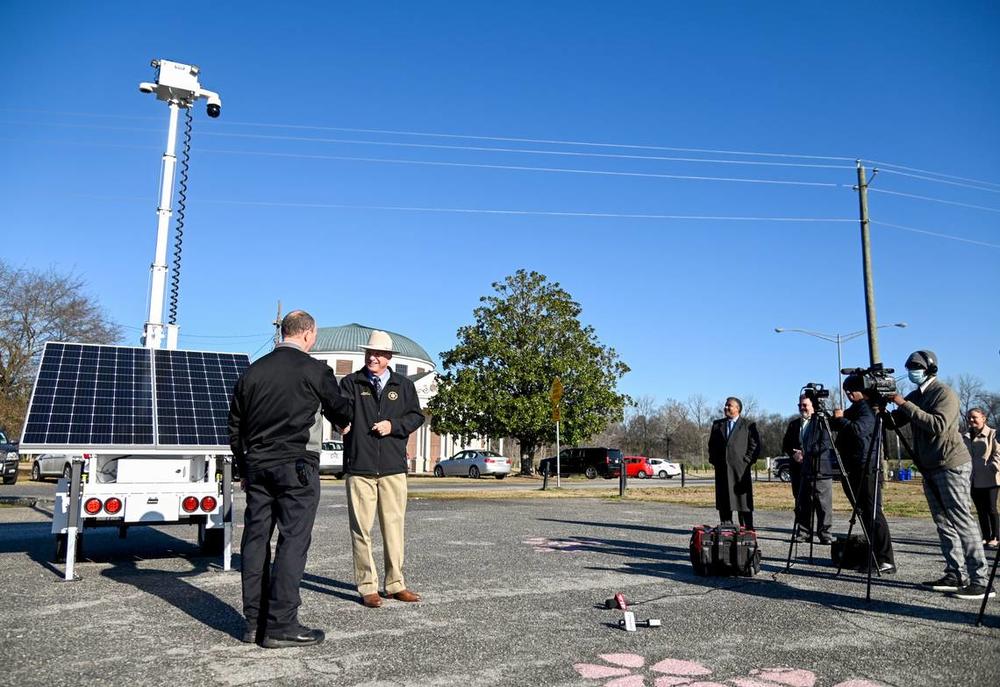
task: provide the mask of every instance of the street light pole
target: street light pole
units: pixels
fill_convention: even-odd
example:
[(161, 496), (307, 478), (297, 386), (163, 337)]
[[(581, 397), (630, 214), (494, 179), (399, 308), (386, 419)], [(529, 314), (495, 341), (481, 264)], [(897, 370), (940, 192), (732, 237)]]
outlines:
[[(829, 334), (801, 329), (777, 327), (773, 330), (777, 333), (793, 332), (803, 334), (834, 343), (837, 345), (837, 354), (838, 364), (837, 368), (838, 394), (837, 394), (839, 406), (843, 408), (843, 396), (842, 383), (843, 383), (841, 371), (843, 369), (842, 356), (842, 344), (867, 333), (867, 330), (860, 330), (846, 334)], [(896, 323), (880, 325), (875, 329), (890, 327), (906, 328), (908, 326), (906, 322), (898, 322)]]

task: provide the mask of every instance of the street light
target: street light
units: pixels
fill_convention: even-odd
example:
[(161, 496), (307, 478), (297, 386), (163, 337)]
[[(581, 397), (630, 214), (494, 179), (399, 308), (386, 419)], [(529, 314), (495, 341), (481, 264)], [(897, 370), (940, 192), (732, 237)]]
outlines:
[[(843, 398), (842, 381), (841, 368), (842, 370), (842, 351), (841, 347), (842, 343), (851, 340), (867, 333), (866, 329), (853, 332), (846, 334), (827, 334), (800, 329), (777, 327), (773, 330), (777, 333), (794, 332), (819, 338), (837, 344), (837, 357), (838, 361), (837, 370), (839, 407), (844, 408)], [(906, 322), (899, 322), (897, 323), (879, 325), (877, 329), (892, 327), (906, 328), (908, 326)]]

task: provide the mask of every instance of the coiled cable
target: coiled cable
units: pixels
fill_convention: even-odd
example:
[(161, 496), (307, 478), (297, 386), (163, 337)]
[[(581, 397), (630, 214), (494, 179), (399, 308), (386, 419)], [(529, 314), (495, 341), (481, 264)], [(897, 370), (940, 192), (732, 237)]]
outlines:
[(185, 125), (184, 138), (182, 146), (181, 167), (179, 175), (177, 209), (174, 231), (174, 245), (169, 302), (169, 311), (168, 324), (175, 325), (177, 321), (180, 273), (185, 215), (192, 128), (192, 116), (190, 108), (185, 108)]

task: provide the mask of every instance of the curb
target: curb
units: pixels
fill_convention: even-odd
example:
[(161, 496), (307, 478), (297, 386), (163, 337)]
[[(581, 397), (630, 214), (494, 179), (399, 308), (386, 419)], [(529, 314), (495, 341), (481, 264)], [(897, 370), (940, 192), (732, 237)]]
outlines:
[(54, 499), (45, 499), (37, 497), (15, 496), (0, 496), (0, 505), (7, 505), (23, 507), (35, 507), (37, 503), (42, 502), (50, 505), (54, 505)]

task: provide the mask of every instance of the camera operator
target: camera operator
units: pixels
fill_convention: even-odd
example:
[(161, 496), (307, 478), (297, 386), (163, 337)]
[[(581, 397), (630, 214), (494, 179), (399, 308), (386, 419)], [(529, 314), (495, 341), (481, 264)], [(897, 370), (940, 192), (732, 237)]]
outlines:
[(802, 420), (801, 449), (793, 458), (801, 463), (800, 487), (797, 497), (798, 531), (794, 536), (794, 541), (808, 541), (808, 530), (815, 510), (816, 524), (814, 530), (820, 544), (829, 545), (833, 540), (830, 532), (832, 525), (832, 478), (840, 473), (833, 450), (833, 442), (829, 432), (825, 430), (816, 414), (819, 398), (814, 390), (809, 389), (800, 396), (800, 416)]
[[(897, 427), (911, 424), (914, 457), (922, 475), (924, 493), (937, 529), (946, 565), (944, 577), (922, 584), (936, 591), (949, 591), (959, 599), (983, 599), (987, 594), (987, 566), (979, 530), (970, 508), (971, 457), (959, 431), (960, 404), (955, 392), (937, 379), (938, 359), (931, 350), (917, 350), (908, 357), (905, 364), (910, 381), (919, 387), (904, 398), (898, 392), (890, 400), (899, 407), (891, 413)], [(987, 595), (996, 596), (991, 589)]]
[[(871, 394), (865, 390), (864, 376), (853, 374), (844, 378), (843, 389), (852, 404), (845, 410), (835, 409), (833, 418), (830, 422), (831, 428), (838, 432), (835, 444), (847, 472), (845, 479), (849, 481), (857, 502), (864, 528), (871, 540), (873, 552), (880, 574), (891, 574), (896, 572), (889, 527), (882, 510), (880, 485), (882, 477), (877, 460), (869, 460), (872, 441), (880, 440), (874, 436), (876, 411)], [(859, 572), (867, 572), (870, 561), (866, 560), (859, 568)]]
[(802, 460), (802, 436), (811, 419), (812, 412), (812, 404), (810, 400), (800, 396), (798, 403), (799, 416), (792, 420), (786, 429), (782, 442), (782, 453), (790, 458), (789, 465), (789, 472), (795, 512), (795, 529), (794, 536), (797, 541), (804, 541), (807, 536), (809, 525), (808, 520), (803, 522), (799, 506), (801, 484)]

